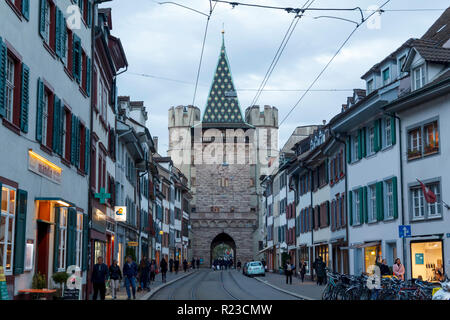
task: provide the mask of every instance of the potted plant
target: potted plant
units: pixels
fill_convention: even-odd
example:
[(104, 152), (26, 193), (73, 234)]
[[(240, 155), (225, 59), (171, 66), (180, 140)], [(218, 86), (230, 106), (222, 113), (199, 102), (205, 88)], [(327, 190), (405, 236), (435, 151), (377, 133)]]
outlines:
[(45, 275), (42, 274), (38, 272), (38, 273), (33, 276), (32, 281), (32, 289), (43, 289), (47, 287), (47, 283)]
[(52, 278), (55, 283), (60, 285), (60, 295), (62, 298), (63, 292), (63, 287), (64, 283), (66, 283), (69, 276), (66, 272), (58, 272), (53, 274)]

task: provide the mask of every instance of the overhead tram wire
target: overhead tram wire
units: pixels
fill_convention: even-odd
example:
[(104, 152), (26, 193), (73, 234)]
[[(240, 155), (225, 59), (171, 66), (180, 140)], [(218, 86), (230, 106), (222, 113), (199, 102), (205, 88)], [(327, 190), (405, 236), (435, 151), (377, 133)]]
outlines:
[[(284, 50), (294, 31), (299, 21), (302, 16), (298, 14), (296, 14), (284, 36), (284, 37), (270, 65), (260, 85), (258, 90), (249, 106), (255, 105), (258, 100), (268, 81), (280, 58)], [(308, 0), (303, 4), (302, 9), (310, 7), (315, 0)]]
[(380, 9), (382, 8), (392, 0), (388, 0), (382, 4), (379, 8), (378, 10), (374, 11), (368, 16), (364, 18), (360, 24), (356, 25), (352, 32), (351, 32), (335, 53), (324, 67), (315, 78), (307, 89), (302, 95), (300, 98), (294, 105), (288, 113), (283, 119), (280, 123), (279, 128), (289, 116), (296, 108), (306, 95), (311, 89), (319, 79), (333, 61), (350, 39), (357, 30), (363, 24), (371, 17), (376, 13), (381, 13)]

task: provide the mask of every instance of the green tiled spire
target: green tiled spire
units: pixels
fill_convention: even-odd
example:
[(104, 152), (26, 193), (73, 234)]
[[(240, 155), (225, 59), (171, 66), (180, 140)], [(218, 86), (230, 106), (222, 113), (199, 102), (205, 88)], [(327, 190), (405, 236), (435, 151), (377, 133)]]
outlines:
[(211, 87), (206, 106), (203, 117), (203, 123), (214, 123), (229, 124), (244, 123), (244, 119), (242, 115), (237, 95), (236, 88), (234, 85), (224, 43), (224, 31), (222, 31), (222, 45), (220, 55)]

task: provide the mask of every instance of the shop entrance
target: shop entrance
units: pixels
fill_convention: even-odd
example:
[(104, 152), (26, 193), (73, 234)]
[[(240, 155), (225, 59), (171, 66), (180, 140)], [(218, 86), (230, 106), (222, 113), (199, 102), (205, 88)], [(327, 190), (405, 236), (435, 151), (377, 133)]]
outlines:
[(382, 251), (381, 253), (381, 244), (377, 244), (372, 246), (368, 246), (364, 248), (364, 256), (365, 268), (365, 272), (370, 272), (369, 267), (370, 267), (376, 264), (377, 257), (378, 259), (379, 257), (381, 262)]
[(45, 222), (39, 221), (37, 223), (37, 260), (36, 258), (37, 264), (37, 272), (45, 276), (48, 282), (48, 270), (49, 262), (48, 264), (49, 253), (50, 231), (50, 224)]
[(234, 241), (227, 233), (221, 233), (215, 237), (211, 243), (210, 254), (210, 260), (211, 266), (215, 259), (219, 259), (226, 260), (232, 259), (234, 267), (236, 264), (236, 246)]
[(435, 282), (444, 280), (445, 272), (443, 262), (443, 243), (441, 239), (437, 241), (411, 242), (410, 247), (411, 255), (412, 277), (415, 279), (421, 279), (425, 281)]

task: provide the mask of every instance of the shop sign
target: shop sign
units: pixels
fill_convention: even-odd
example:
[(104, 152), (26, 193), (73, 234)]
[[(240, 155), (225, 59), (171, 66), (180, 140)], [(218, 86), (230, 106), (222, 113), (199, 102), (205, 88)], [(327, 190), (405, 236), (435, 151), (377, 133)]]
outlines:
[(120, 222), (126, 222), (127, 217), (127, 207), (125, 206), (115, 206), (114, 213), (115, 211), (114, 215), (115, 221)]
[(106, 214), (101, 211), (101, 210), (94, 208), (93, 207), (92, 218), (92, 228), (99, 232), (104, 233), (106, 232)]
[(128, 244), (128, 246), (133, 247), (137, 247), (138, 246), (138, 242), (133, 241), (129, 241)]
[(4, 273), (4, 269), (1, 265), (0, 268), (0, 300), (9, 300), (8, 287), (7, 289), (6, 278)]
[(447, 233), (446, 236), (448, 238), (450, 238), (450, 233)]
[(38, 154), (30, 150), (29, 151), (29, 161), (28, 166), (29, 170), (39, 175), (44, 177), (57, 184), (61, 184), (62, 169)]

